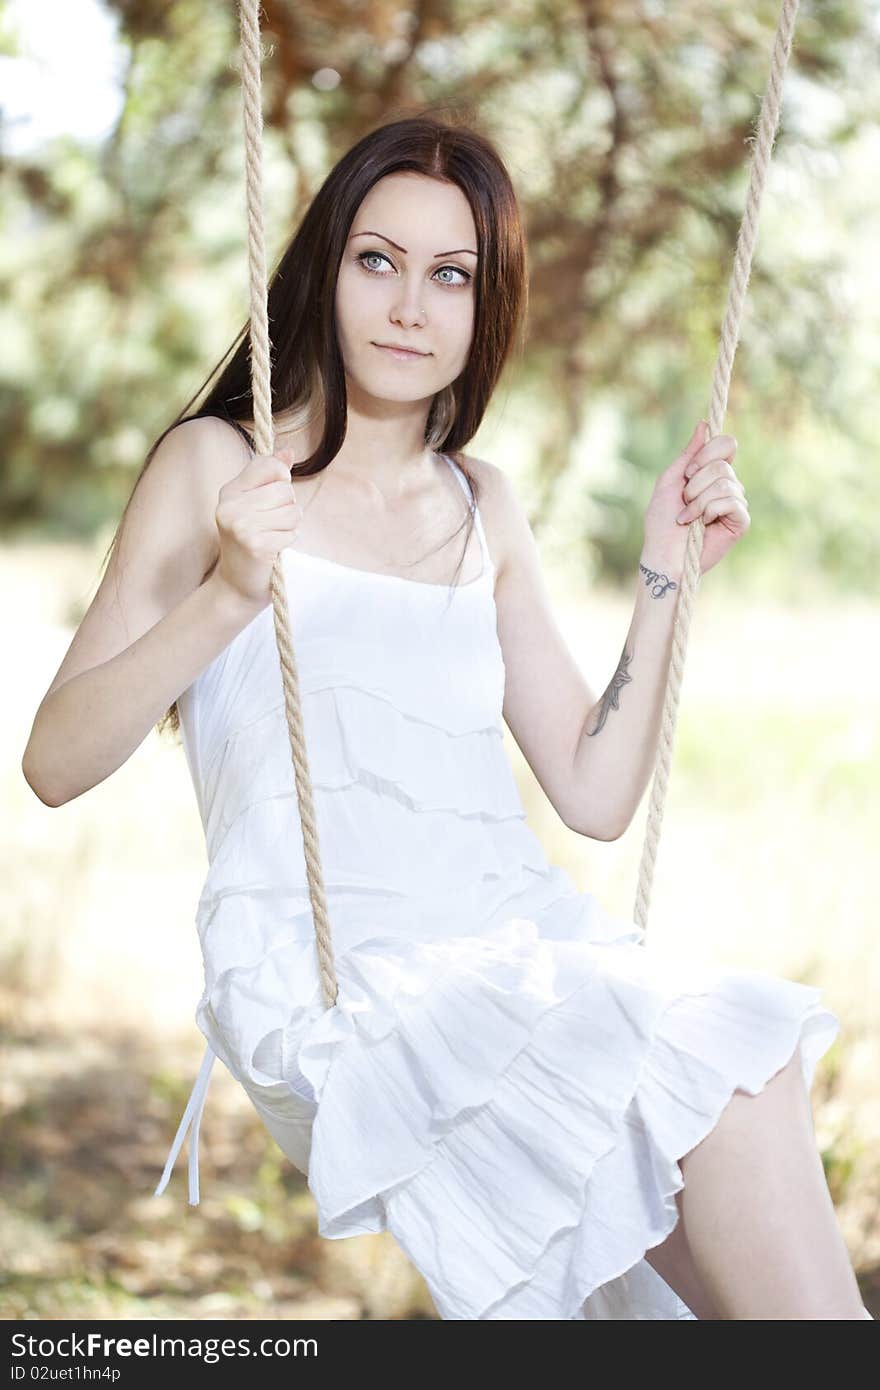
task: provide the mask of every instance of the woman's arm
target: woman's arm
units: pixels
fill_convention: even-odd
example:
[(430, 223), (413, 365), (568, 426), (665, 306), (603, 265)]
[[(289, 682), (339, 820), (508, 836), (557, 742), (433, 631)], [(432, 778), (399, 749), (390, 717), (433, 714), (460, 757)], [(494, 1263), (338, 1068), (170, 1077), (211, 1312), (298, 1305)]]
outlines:
[(738, 447), (734, 436), (718, 435), (706, 442), (707, 426), (702, 421), (679, 456), (658, 475), (647, 512), (634, 613), (618, 667), (604, 694), (597, 700), (559, 630), (545, 585), (534, 535), (508, 477), (494, 465), (469, 458), (484, 484), (481, 508), (497, 569), (495, 595), (499, 638), (505, 666), (504, 718), (533, 772), (564, 823), (583, 835), (602, 840), (618, 839), (630, 824), (654, 766), (672, 646), (675, 602), (683, 571), (690, 523), (699, 515), (705, 528), (699, 566), (703, 575), (749, 530), (750, 520), (744, 490), (730, 462)]
[(468, 456), (468, 463), (481, 482), (480, 507), (496, 572), (494, 595), (497, 632), (504, 663), (503, 718), (544, 793), (566, 826), (599, 841), (613, 838), (604, 802), (604, 789), (598, 786), (590, 797), (574, 782), (574, 750), (588, 712), (597, 700), (560, 629), (544, 577), (535, 536), (509, 477), (495, 464)]
[(240, 471), (246, 456), (243, 444), (223, 422), (206, 418), (184, 422), (165, 437), (138, 483), (103, 579), (35, 716), (22, 762), (24, 777), (47, 806), (62, 806), (108, 777), (127, 760), (178, 696), (260, 610), (247, 604), (215, 572), (202, 582), (219, 548), (215, 516), (220, 486)]
[(498, 632), (505, 668), (503, 715), (509, 729), (547, 797), (566, 826), (589, 838), (608, 842), (621, 836), (650, 772), (659, 729), (659, 716), (671, 649), (674, 589), (667, 589), (662, 575), (653, 575), (647, 550), (642, 555), (635, 609), (621, 662), (604, 695), (597, 698), (560, 630), (545, 581), (535, 536), (509, 478), (493, 464), (469, 457), (483, 484), (481, 509), (496, 564), (495, 600)]
[(46, 805), (57, 807), (75, 798), (107, 778), (127, 760), (177, 697), (256, 615), (215, 574), (187, 596), (136, 641), (110, 659), (62, 682), (45, 696), (37, 711), (21, 767), (28, 783)]
[(617, 670), (599, 702), (593, 702), (574, 749), (575, 806), (580, 795), (582, 807), (602, 788), (604, 813), (616, 839), (629, 827), (654, 768), (671, 654), (677, 591), (683, 574), (689, 527), (698, 516), (704, 524), (699, 561), (700, 574), (706, 574), (751, 527), (746, 494), (732, 466), (738, 445), (734, 436), (723, 434), (708, 438), (708, 422), (701, 420), (679, 456), (657, 477), (647, 510), (634, 613)]
[(632, 821), (655, 765), (661, 717), (671, 655), (676, 595), (682, 572), (654, 569), (646, 552), (640, 558), (634, 611), (617, 669), (600, 699), (592, 705), (575, 745), (573, 760), (573, 800), (575, 821), (586, 820), (600, 803), (608, 839), (619, 839)]

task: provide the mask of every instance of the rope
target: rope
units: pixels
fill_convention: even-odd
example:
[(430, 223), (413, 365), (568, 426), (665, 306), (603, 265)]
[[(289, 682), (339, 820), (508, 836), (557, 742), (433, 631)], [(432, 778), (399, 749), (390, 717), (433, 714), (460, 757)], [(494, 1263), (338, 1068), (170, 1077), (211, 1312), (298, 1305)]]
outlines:
[[(251, 360), (255, 451), (261, 455), (271, 455), (276, 447), (271, 407), (270, 348), (268, 328), (268, 291), (265, 252), (262, 165), (262, 116), (259, 11), (259, 0), (241, 0), (240, 8), (248, 238)], [(298, 679), (282, 565), (282, 551), (278, 552), (273, 565), (271, 583), (276, 642), (280, 659), (285, 706), (303, 838), (308, 887), (315, 926), (319, 971), (324, 1001), (328, 1008), (335, 1004), (338, 988), (333, 957), (330, 924), (320, 859), (316, 814), (306, 752)]]
[[(272, 455), (275, 443), (271, 403), (271, 372), (262, 180), (262, 114), (259, 0), (239, 0), (248, 236), (251, 364), (255, 447), (257, 454)], [(761, 109), (746, 206), (740, 230), (711, 389), (707, 441), (721, 432), (757, 235), (759, 212), (780, 114), (784, 77), (790, 54), (799, 0), (784, 0), (772, 55), (769, 79)], [(305, 744), (298, 679), (282, 565), (282, 551), (277, 552), (271, 578), (274, 623), (302, 831), (308, 886), (314, 922), (322, 993), (327, 1008), (335, 1003), (338, 991), (325, 889), (320, 859), (316, 814)], [(675, 609), (671, 658), (663, 705), (657, 758), (639, 875), (633, 920), (645, 929), (669, 779), (688, 637), (700, 576), (699, 563), (705, 530), (701, 517), (689, 525), (683, 572)]]
[[(711, 387), (707, 441), (720, 433), (725, 416), (732, 368), (740, 333), (744, 303), (758, 231), (759, 212), (779, 121), (784, 77), (790, 54), (799, 0), (784, 0), (771, 59), (770, 74), (761, 109), (745, 211), (740, 226), (728, 298)], [(699, 564), (706, 527), (700, 516), (689, 524), (683, 572), (675, 606), (671, 658), (661, 718), (657, 760), (649, 807), (633, 916), (635, 923), (646, 930), (648, 907), (671, 768), (675, 732), (689, 631), (700, 579)]]

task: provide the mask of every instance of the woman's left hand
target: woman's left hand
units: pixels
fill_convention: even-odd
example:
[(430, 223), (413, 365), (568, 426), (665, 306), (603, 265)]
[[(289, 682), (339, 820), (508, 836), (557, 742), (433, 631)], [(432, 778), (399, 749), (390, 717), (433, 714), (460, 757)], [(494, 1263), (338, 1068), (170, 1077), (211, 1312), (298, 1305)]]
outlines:
[(643, 556), (654, 567), (682, 571), (689, 524), (699, 515), (705, 526), (700, 564), (701, 575), (709, 571), (750, 528), (750, 516), (744, 490), (732, 466), (738, 443), (732, 435), (720, 434), (707, 442), (708, 425), (701, 420), (684, 450), (658, 478), (645, 517)]

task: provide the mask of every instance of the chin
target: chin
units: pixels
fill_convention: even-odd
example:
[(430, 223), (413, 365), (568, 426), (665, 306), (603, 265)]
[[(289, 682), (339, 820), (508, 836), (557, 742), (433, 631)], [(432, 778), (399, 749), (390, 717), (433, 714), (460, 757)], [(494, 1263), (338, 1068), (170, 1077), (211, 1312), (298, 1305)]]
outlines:
[(442, 388), (443, 382), (435, 386), (419, 383), (417, 393), (411, 388), (407, 391), (407, 383), (383, 374), (375, 378), (355, 379), (355, 385), (366, 394), (378, 399), (407, 403), (425, 399), (430, 400)]

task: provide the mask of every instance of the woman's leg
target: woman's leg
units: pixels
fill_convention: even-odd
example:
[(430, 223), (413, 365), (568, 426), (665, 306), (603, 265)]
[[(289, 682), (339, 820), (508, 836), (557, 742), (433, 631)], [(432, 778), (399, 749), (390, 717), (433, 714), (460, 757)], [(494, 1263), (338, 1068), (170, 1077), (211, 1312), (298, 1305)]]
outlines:
[(756, 1097), (737, 1089), (716, 1125), (699, 1145), (679, 1159), (686, 1186), (679, 1195), (689, 1253), (706, 1293), (725, 1319), (863, 1319), (867, 1316), (829, 1192), (815, 1138), (810, 1098), (804, 1083), (799, 1047), (788, 1064), (777, 1073)]
[(662, 1243), (645, 1251), (645, 1259), (684, 1302), (699, 1320), (719, 1320), (722, 1316), (711, 1297), (705, 1280), (697, 1269), (689, 1245), (683, 1221), (682, 1202), (683, 1192), (679, 1191), (675, 1196), (680, 1218), (672, 1231)]

